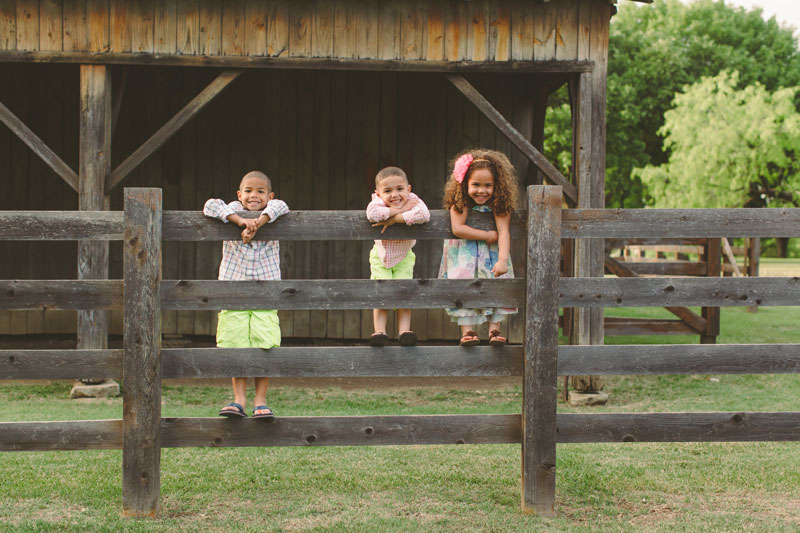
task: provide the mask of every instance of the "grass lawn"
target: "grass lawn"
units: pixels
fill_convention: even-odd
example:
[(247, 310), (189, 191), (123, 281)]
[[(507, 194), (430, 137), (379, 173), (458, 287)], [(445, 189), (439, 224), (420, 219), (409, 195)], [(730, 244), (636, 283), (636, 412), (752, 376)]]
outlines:
[[(293, 448), (164, 449), (162, 454), (161, 511), (159, 519), (137, 521), (121, 519), (121, 451), (0, 453), (0, 531), (632, 531), (800, 531), (800, 443), (623, 443), (558, 445), (556, 518), (546, 519), (520, 513), (520, 445)], [(575, 408), (559, 405), (560, 412), (697, 411), (797, 411), (800, 407), (800, 375), (732, 376), (611, 376), (605, 381), (611, 402), (602, 408)], [(407, 389), (273, 388), (268, 400), (279, 416), (441, 413), (519, 413), (521, 388), (512, 383), (502, 386), (469, 388), (413, 387)], [(122, 418), (122, 400), (66, 400), (71, 383), (28, 385), (0, 382), (1, 421)], [(725, 308), (720, 343), (797, 343), (800, 308), (761, 308), (755, 315), (742, 308)], [(212, 416), (229, 397), (229, 388), (202, 386), (164, 386), (163, 416)], [(697, 342), (697, 337), (609, 337), (608, 344), (650, 342)], [(608, 315), (669, 316), (661, 309), (612, 309)]]

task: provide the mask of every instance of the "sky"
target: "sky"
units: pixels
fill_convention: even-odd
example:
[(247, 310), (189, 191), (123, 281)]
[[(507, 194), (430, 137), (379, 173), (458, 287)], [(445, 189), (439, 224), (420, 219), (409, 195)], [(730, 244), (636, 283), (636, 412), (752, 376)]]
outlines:
[(739, 6), (749, 10), (755, 7), (761, 7), (763, 11), (763, 15), (767, 20), (774, 15), (779, 23), (787, 24), (794, 27), (796, 37), (800, 37), (800, 0), (725, 0), (727, 5)]

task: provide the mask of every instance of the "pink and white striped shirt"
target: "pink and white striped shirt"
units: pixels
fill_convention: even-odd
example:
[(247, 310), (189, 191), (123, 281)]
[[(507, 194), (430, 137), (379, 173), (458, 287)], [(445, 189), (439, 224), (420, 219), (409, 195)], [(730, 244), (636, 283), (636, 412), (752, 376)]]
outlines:
[[(281, 280), (279, 242), (275, 240), (254, 240), (244, 244), (238, 239), (237, 241), (223, 241), (223, 253), (220, 265), (218, 280)], [(238, 200), (227, 204), (221, 199), (209, 199), (206, 203), (203, 210), (204, 215), (222, 220), (225, 224), (229, 222), (227, 217), (240, 211), (245, 211), (244, 207)], [(270, 224), (280, 216), (289, 212), (287, 204), (283, 200), (273, 199), (268, 202), (262, 213), (268, 215)]]
[[(375, 240), (378, 256), (386, 268), (391, 268), (397, 265), (405, 257), (415, 244), (417, 240)], [(402, 213), (403, 219), (407, 225), (420, 224), (430, 221), (430, 213), (424, 202), (415, 193), (409, 193), (408, 200), (417, 199), (418, 203), (410, 210)], [(390, 209), (377, 194), (373, 192), (372, 200), (367, 207), (366, 215), (370, 222), (379, 222), (389, 219)]]

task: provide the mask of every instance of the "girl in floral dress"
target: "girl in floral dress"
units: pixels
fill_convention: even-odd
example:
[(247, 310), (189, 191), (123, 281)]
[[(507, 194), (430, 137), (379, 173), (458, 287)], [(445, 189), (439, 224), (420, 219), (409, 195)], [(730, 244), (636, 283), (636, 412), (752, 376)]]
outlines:
[[(456, 157), (452, 163), (453, 170), (445, 188), (444, 207), (450, 211), (451, 231), (458, 238), (444, 241), (442, 260), (438, 278), (443, 279), (505, 278), (514, 278), (510, 255), (510, 218), (517, 201), (519, 191), (514, 168), (504, 154), (493, 150), (473, 149), (465, 152)], [(492, 308), (467, 309), (463, 308), (452, 308), (447, 310), (453, 321), (459, 324), (461, 332), (460, 346), (471, 346), (479, 344), (475, 326), (488, 321), (489, 345), (502, 346), (507, 342), (500, 332), (500, 322), (506, 315), (516, 313), (516, 309)], [(474, 228), (466, 224), (469, 210), (493, 213), (497, 230), (486, 231)]]

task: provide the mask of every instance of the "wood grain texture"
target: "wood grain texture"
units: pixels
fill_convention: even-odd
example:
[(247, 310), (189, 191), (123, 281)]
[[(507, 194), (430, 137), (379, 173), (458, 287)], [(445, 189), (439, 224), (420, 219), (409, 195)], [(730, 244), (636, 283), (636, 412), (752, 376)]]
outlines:
[(0, 350), (0, 379), (78, 379), (90, 376), (102, 376), (116, 379), (122, 377), (122, 350), (90, 350)]
[(562, 191), (560, 187), (532, 186), (527, 189), (528, 223), (526, 290), (526, 310), (523, 391), (522, 430), (522, 509), (546, 516), (553, 515), (555, 498), (557, 372), (558, 344), (558, 302), (555, 296), (559, 286), (560, 240)]
[(122, 480), (123, 514), (134, 517), (155, 516), (159, 508), (160, 488), (161, 365), (161, 212), (162, 198), (160, 189), (128, 188), (125, 192), (125, 216), (123, 253), (125, 290), (123, 295), (125, 320), (123, 331), (123, 376), (125, 387), (123, 402), (123, 469)]
[(559, 346), (558, 365), (559, 375), (574, 375), (588, 373), (607, 375), (618, 374), (627, 375), (650, 374), (773, 374), (800, 373), (800, 344), (723, 345), (623, 345)]
[[(288, 57), (288, 27), (276, 20), (275, 35), (276, 45), (270, 45), (271, 31), (268, 24), (268, 49), (280, 55), (266, 57), (235, 55), (175, 55), (148, 53), (137, 54), (114, 52), (94, 53), (77, 51), (73, 52), (0, 50), (0, 62), (10, 62), (145, 65), (232, 68), (261, 68), (366, 71), (489, 73), (511, 72), (518, 73), (574, 73), (591, 71), (593, 62), (572, 60), (566, 61), (484, 61), (397, 59), (356, 58), (351, 55), (330, 58), (298, 57)], [(217, 23), (216, 12), (205, 13), (211, 17), (206, 21), (201, 10), (200, 41), (201, 53), (204, 46), (218, 46), (215, 35), (219, 36), (219, 29), (211, 25)], [(348, 42), (334, 41), (334, 47), (346, 47)], [(284, 49), (274, 49), (282, 43)], [(102, 25), (96, 31), (104, 30)]]
[(83, 420), (77, 421), (30, 422), (8, 422), (0, 423), (0, 451), (39, 451), (62, 450), (89, 450), (120, 449), (122, 445), (122, 420)]
[(796, 305), (800, 298), (800, 277), (770, 278), (562, 278), (559, 288), (561, 307), (653, 307), (682, 306), (741, 306), (762, 305), (785, 306)]
[(563, 215), (562, 238), (614, 238), (618, 239), (639, 238), (699, 238), (722, 237), (785, 237), (800, 236), (800, 208), (778, 208), (772, 209), (741, 208), (735, 209), (569, 209)]
[(496, 279), (452, 280), (436, 279), (390, 280), (342, 279), (334, 280), (227, 281), (209, 280), (169, 280), (162, 283), (163, 309), (193, 310), (228, 309), (274, 309), (291, 310), (324, 309), (343, 310), (380, 308), (386, 309), (407, 308), (413, 309), (443, 307), (521, 307), (524, 279)]
[(716, 412), (704, 413), (692, 412), (688, 413), (625, 413), (603, 414), (560, 414), (557, 419), (559, 442), (566, 443), (593, 442), (715, 442), (780, 441), (800, 441), (800, 412)]
[[(163, 378), (206, 378), (267, 376), (274, 377), (388, 377), (411, 376), (521, 376), (522, 347), (510, 346), (500, 348), (481, 346), (471, 348), (422, 346), (412, 347), (389, 346), (381, 348), (363, 346), (329, 347), (284, 347), (267, 350), (255, 349), (193, 348), (163, 350)], [(8, 363), (4, 366), (16, 368), (22, 364), (17, 356), (16, 367)], [(0, 365), (5, 354), (0, 351)], [(9, 358), (18, 352), (9, 352)], [(53, 359), (60, 360), (53, 353)]]
[(413, 445), (514, 443), (519, 442), (519, 415), (490, 415), (439, 415), (308, 417), (278, 417), (272, 420), (247, 419), (243, 420), (231, 420), (216, 418), (168, 418), (162, 420), (162, 447), (202, 446), (207, 447), (250, 446), (341, 446), (364, 445)]

